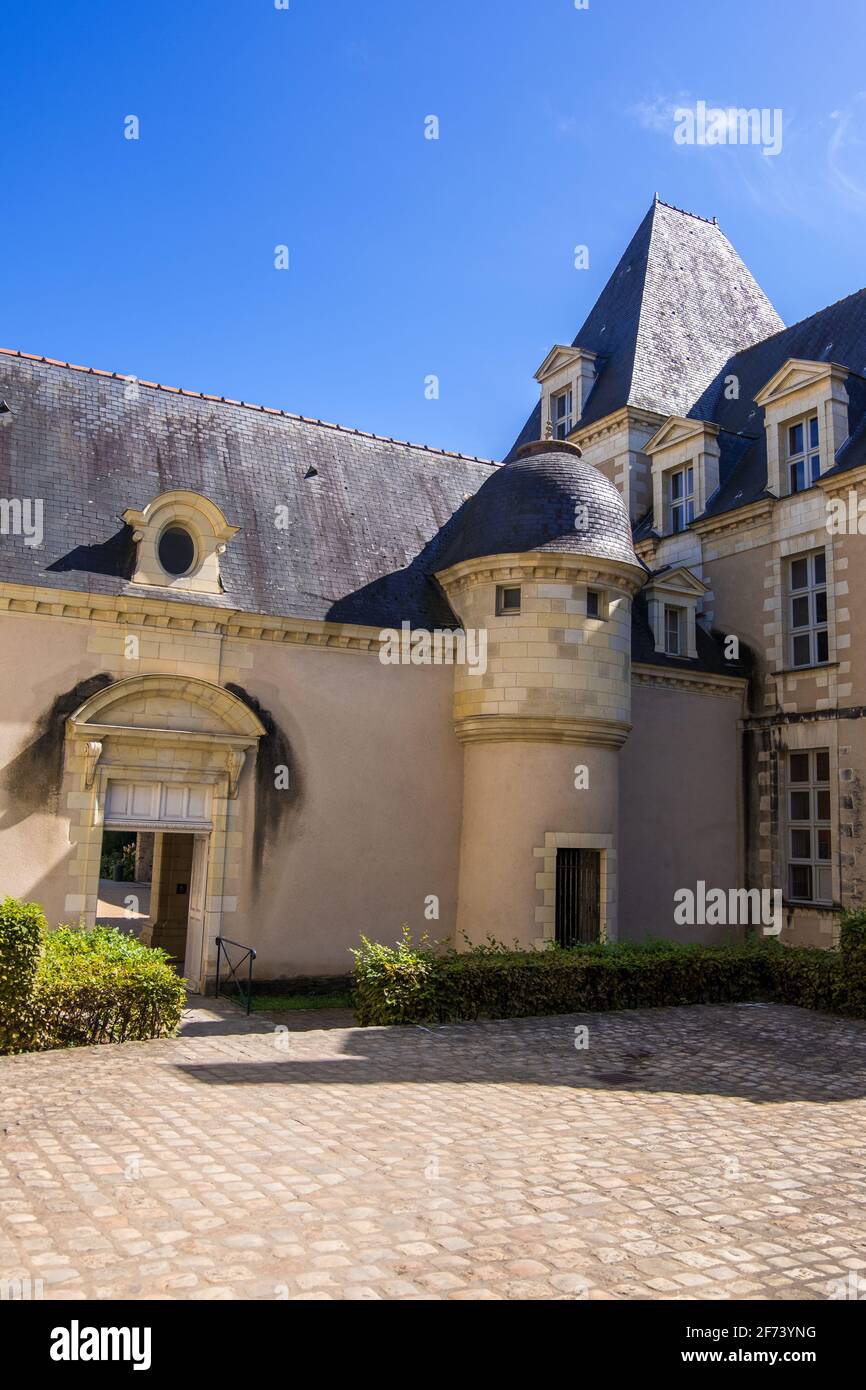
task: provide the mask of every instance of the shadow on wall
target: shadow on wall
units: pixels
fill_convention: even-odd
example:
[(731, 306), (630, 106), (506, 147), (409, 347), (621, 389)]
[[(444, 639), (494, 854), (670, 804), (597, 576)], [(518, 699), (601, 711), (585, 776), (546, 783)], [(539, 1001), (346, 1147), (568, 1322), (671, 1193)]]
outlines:
[(287, 834), (290, 823), (298, 816), (303, 802), (303, 780), (288, 739), (269, 711), (264, 708), (256, 698), (239, 685), (229, 683), (224, 687), (256, 714), (267, 732), (259, 741), (255, 770), (254, 822), (253, 835), (253, 863), (255, 871), (254, 892), (261, 891), (261, 874), (266, 854), (277, 848), (281, 838)]
[(68, 691), (57, 696), (48, 710), (38, 717), (35, 724), (35, 738), (0, 771), (0, 785), (9, 797), (9, 803), (3, 811), (0, 829), (8, 829), (37, 812), (57, 813), (59, 793), (62, 781), (66, 720), (86, 699), (115, 682), (109, 674), (101, 673), (81, 681)]

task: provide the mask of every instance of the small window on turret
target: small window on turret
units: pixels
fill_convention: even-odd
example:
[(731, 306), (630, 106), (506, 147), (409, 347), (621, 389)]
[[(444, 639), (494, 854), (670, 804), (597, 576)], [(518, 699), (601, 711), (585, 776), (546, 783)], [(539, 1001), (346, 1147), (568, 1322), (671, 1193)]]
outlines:
[(498, 615), (505, 615), (519, 613), (521, 609), (521, 590), (519, 586), (497, 586), (497, 601), (496, 610)]
[(604, 595), (601, 591), (592, 589), (587, 589), (586, 609), (587, 613), (587, 617), (601, 620), (606, 619), (607, 615)]

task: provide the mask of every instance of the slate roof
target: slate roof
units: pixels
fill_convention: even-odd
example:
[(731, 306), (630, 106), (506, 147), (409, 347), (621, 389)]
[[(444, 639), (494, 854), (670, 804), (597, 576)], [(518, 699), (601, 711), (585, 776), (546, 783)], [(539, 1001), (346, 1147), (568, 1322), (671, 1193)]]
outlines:
[[(591, 423), (629, 404), (666, 415), (685, 415), (733, 353), (783, 328), (782, 321), (716, 222), (698, 217), (657, 200), (653, 203), (572, 344), (600, 355), (597, 378), (581, 416), (581, 425)], [(514, 457), (519, 446), (541, 434), (540, 403), (536, 405), (508, 456)]]
[(473, 498), (465, 505), (437, 559), (440, 570), (464, 560), (486, 556), (535, 550), (571, 553), (608, 559), (642, 567), (634, 552), (629, 517), (621, 493), (594, 467), (581, 460), (578, 450), (552, 440), (537, 444), (532, 454), (516, 458), (487, 477)]
[[(44, 547), (26, 546), (22, 536), (0, 536), (0, 580), (105, 594), (142, 593), (129, 583), (134, 555), (130, 528), (119, 518), (127, 507), (142, 507), (164, 490), (183, 487), (207, 495), (241, 531), (229, 544), (220, 564), (227, 594), (195, 601), (253, 612), (393, 627), (405, 619), (420, 625), (453, 625), (453, 616), (433, 579), (436, 549), (447, 540), (450, 520), (496, 467), (491, 462), (384, 439), (274, 411), (166, 388), (6, 351), (0, 353), (0, 396), (12, 411), (0, 425), (0, 497), (44, 499)], [(288, 506), (289, 529), (275, 529), (275, 507)], [(158, 590), (159, 597), (172, 600), (171, 590)]]
[[(849, 398), (849, 437), (839, 451), (833, 472), (853, 467), (866, 460), (866, 441), (861, 424), (866, 413), (866, 290), (861, 290), (731, 356), (689, 412), (692, 417), (717, 421), (730, 439), (737, 438), (740, 447), (729, 446), (726, 453), (721, 432), (720, 487), (707, 504), (706, 514), (712, 515), (747, 505), (766, 495), (767, 467), (763, 409), (754, 403), (754, 396), (790, 358), (839, 364), (850, 370), (846, 385)], [(738, 399), (727, 399), (724, 382), (734, 376), (738, 384)]]
[[(23, 537), (0, 536), (0, 580), (105, 594), (141, 594), (131, 583), (134, 544), (120, 514), (173, 487), (206, 494), (240, 530), (221, 560), (226, 594), (195, 601), (250, 612), (393, 627), (405, 619), (424, 627), (452, 625), (455, 620), (433, 575), (459, 558), (531, 548), (566, 549), (636, 562), (620, 494), (596, 471), (561, 449), (515, 463), (519, 444), (539, 439), (541, 418), (537, 406), (509, 455), (507, 466), (356, 431), (276, 410), (180, 390), (0, 349), (0, 398), (11, 410), (0, 418), (0, 496), (44, 498), (44, 546), (27, 547)], [(760, 495), (766, 483), (762, 421), (750, 397), (789, 356), (835, 360), (866, 376), (866, 291), (787, 330), (718, 225), (655, 200), (573, 342), (598, 355), (599, 373), (581, 419), (588, 424), (628, 404), (664, 415), (694, 414), (720, 423), (721, 485), (709, 509), (737, 507)], [(852, 438), (840, 452), (837, 468), (866, 460), (866, 429), (853, 426), (866, 412), (866, 381), (850, 378)], [(634, 659), (671, 664), (655, 652), (640, 600), (634, 618)], [(729, 671), (711, 637), (700, 634), (698, 666)], [(576, 501), (590, 506), (590, 530), (581, 538), (573, 526)], [(733, 406), (724, 398), (724, 377), (741, 374), (740, 401)], [(288, 508), (288, 530), (273, 525), (277, 507)], [(636, 528), (635, 537), (651, 533), (650, 515)]]

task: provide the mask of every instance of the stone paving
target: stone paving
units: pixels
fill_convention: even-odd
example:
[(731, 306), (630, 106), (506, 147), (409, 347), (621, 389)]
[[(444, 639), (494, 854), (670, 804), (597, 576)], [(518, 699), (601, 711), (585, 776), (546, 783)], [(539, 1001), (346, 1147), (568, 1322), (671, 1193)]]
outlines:
[(0, 1059), (0, 1278), (42, 1279), (45, 1298), (324, 1299), (825, 1298), (866, 1294), (866, 1024), (767, 1005), (701, 1007), (406, 1029), (357, 1029), (344, 1013), (244, 1018), (230, 1005), (197, 999), (178, 1039)]

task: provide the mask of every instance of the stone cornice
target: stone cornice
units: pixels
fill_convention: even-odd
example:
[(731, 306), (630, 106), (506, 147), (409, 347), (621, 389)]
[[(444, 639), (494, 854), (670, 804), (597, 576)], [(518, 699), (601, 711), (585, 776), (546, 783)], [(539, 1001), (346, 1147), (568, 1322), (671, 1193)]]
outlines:
[(379, 653), (382, 629), (366, 626), (241, 612), (232, 608), (198, 604), (193, 601), (165, 601), (142, 594), (101, 595), (44, 587), (18, 585), (2, 582), (0, 586), (0, 612), (61, 618), (65, 620), (105, 623), (112, 626), (125, 625), (175, 633), (185, 633), (235, 639), (297, 644), (323, 648)]
[(690, 524), (688, 529), (698, 533), (702, 538), (727, 531), (739, 529), (768, 517), (779, 499), (772, 497), (767, 497), (737, 509), (709, 516), (700, 517)]
[(475, 715), (456, 721), (454, 726), (457, 739), (464, 744), (502, 742), (563, 743), (618, 748), (625, 742), (632, 725), (613, 721), (552, 716), (510, 715), (489, 715)]
[(830, 496), (845, 493), (866, 481), (866, 465), (861, 465), (841, 473), (830, 475), (825, 474), (817, 479), (815, 485)]
[(742, 699), (748, 683), (745, 677), (724, 676), (700, 670), (688, 670), (657, 666), (647, 663), (633, 663), (631, 671), (632, 684), (647, 684), (673, 688), (687, 689), (691, 693), (699, 693), (720, 696), (729, 696)]
[(594, 443), (631, 426), (636, 426), (650, 429), (655, 433), (668, 417), (663, 414), (632, 406), (625, 406), (599, 420), (585, 426), (578, 424), (570, 437), (584, 449)]
[(562, 552), (532, 552), (503, 554), (466, 560), (437, 573), (437, 578), (446, 590), (455, 594), (481, 583), (504, 583), (516, 580), (556, 581), (605, 583), (633, 594), (639, 590), (646, 578), (642, 567), (600, 557)]

